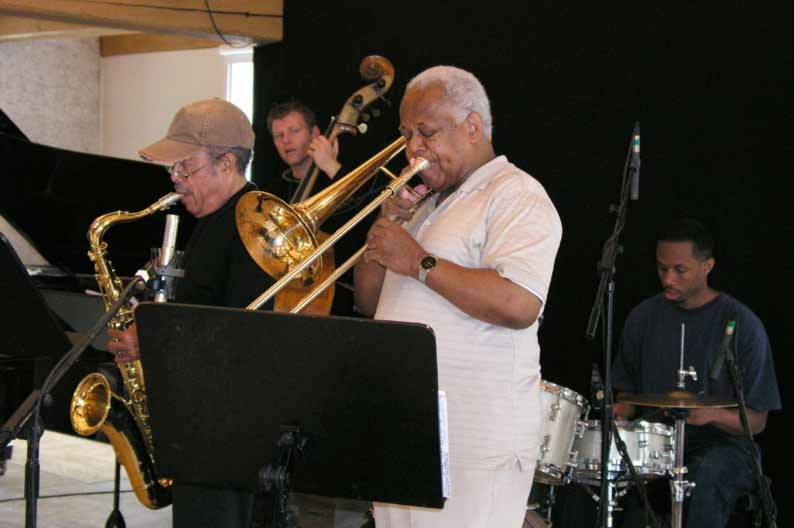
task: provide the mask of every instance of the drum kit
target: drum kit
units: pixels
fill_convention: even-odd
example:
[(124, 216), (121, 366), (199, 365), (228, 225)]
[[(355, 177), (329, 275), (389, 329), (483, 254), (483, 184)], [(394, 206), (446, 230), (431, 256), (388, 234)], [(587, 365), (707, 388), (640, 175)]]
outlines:
[[(685, 419), (691, 409), (736, 406), (735, 402), (703, 397), (682, 390), (661, 394), (624, 394), (619, 397), (619, 402), (664, 410), (675, 419), (675, 427), (641, 420), (615, 422), (615, 429), (625, 445), (625, 457), (621, 455), (613, 433), (608, 460), (602, 464), (602, 433), (600, 420), (588, 420), (589, 405), (586, 399), (576, 392), (542, 379), (541, 385), (544, 420), (543, 436), (533, 482), (548, 486), (546, 496), (539, 500), (531, 493), (524, 528), (550, 527), (555, 487), (574, 482), (587, 486), (601, 487), (602, 465), (606, 464), (607, 483), (612, 501), (610, 513), (615, 505), (614, 500), (623, 496), (636, 481), (631, 470), (642, 481), (670, 477), (673, 528), (682, 527), (683, 502), (695, 484), (685, 480), (686, 468), (683, 461)], [(590, 492), (597, 501), (600, 495)]]

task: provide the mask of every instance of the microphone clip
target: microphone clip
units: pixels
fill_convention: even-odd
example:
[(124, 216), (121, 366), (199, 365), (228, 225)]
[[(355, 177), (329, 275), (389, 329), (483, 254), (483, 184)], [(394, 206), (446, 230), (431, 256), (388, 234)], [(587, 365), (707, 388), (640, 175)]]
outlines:
[(157, 265), (160, 261), (160, 248), (152, 248), (152, 263), (150, 266), (149, 278), (147, 282), (147, 298), (152, 299), (158, 298), (163, 299), (173, 300), (175, 293), (176, 280), (184, 277), (185, 271), (180, 267), (184, 252), (182, 251), (175, 251), (170, 261), (164, 266)]

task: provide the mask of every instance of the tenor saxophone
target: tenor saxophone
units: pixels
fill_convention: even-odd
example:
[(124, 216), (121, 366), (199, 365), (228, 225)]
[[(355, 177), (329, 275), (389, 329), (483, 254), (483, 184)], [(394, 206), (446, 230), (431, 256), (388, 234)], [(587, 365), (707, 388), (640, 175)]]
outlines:
[[(171, 502), (171, 480), (157, 478), (154, 467), (154, 454), (143, 370), (140, 360), (118, 364), (128, 398), (113, 393), (106, 376), (98, 372), (92, 373), (83, 378), (73, 393), (70, 408), (70, 420), (75, 431), (80, 435), (89, 436), (100, 430), (106, 435), (113, 447), (120, 464), (124, 467), (136, 496), (141, 503), (152, 510), (168, 506)], [(88, 230), (90, 248), (88, 255), (94, 264), (99, 291), (103, 298), (106, 310), (110, 309), (121, 296), (124, 286), (106, 257), (107, 243), (102, 239), (108, 228), (118, 223), (134, 221), (170, 207), (180, 199), (179, 193), (169, 193), (139, 212), (117, 211), (105, 214), (94, 220)], [(133, 310), (124, 304), (107, 324), (111, 328), (124, 330), (134, 322)]]

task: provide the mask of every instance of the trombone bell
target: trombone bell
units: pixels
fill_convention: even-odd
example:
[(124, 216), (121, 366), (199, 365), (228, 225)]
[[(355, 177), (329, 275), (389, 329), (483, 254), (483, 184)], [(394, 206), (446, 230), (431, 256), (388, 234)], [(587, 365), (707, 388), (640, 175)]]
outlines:
[[(322, 191), (297, 204), (290, 204), (271, 194), (258, 191), (251, 191), (242, 196), (236, 205), (236, 220), (238, 232), (249, 254), (264, 271), (277, 280), (289, 273), (314, 253), (319, 245), (316, 236), (322, 223), (365, 183), (381, 170), (395, 156), (405, 148), (405, 137), (399, 137), (393, 143), (352, 171)], [(300, 272), (299, 278), (304, 285), (312, 285), (322, 267), (321, 256)]]
[[(293, 207), (277, 197), (268, 193), (253, 191), (242, 196), (236, 207), (236, 220), (238, 232), (249, 254), (261, 268), (272, 277), (277, 279), (287, 273), (312, 253), (317, 246), (317, 241), (314, 233), (309, 226)], [(316, 273), (323, 263), (319, 260), (301, 274), (300, 280), (305, 285), (311, 284)]]

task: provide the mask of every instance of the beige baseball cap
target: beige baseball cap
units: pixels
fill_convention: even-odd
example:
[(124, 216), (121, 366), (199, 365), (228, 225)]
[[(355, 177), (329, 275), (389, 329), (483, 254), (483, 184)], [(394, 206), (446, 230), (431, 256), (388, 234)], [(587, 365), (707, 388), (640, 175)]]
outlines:
[(166, 137), (140, 150), (139, 154), (145, 159), (166, 164), (172, 164), (190, 157), (206, 146), (253, 149), (255, 136), (250, 122), (245, 114), (235, 105), (219, 98), (213, 98), (192, 103), (180, 109), (175, 116), (170, 126)]

